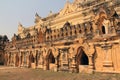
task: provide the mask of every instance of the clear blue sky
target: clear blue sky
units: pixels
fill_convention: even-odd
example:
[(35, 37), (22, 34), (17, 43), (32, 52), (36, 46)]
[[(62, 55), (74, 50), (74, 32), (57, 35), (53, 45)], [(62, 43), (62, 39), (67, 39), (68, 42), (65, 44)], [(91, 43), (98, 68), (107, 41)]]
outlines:
[[(0, 0), (0, 35), (7, 35), (10, 40), (14, 33), (17, 33), (18, 24), (19, 22), (23, 24), (23, 26), (27, 26), (25, 27), (29, 26), (34, 25), (35, 14), (36, 12), (42, 17), (44, 17), (48, 15), (50, 11), (50, 10), (54, 12), (57, 12), (64, 7), (64, 5), (66, 2), (66, 0)], [(68, 0), (72, 2), (74, 0)]]

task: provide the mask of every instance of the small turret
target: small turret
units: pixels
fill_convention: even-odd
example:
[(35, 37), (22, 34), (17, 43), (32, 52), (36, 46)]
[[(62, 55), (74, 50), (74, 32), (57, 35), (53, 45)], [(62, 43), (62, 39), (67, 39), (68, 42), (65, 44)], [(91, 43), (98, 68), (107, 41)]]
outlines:
[(22, 33), (24, 30), (24, 28), (20, 22), (18, 25), (18, 34)]
[(41, 24), (42, 20), (42, 19), (38, 14), (37, 12), (35, 15), (35, 21), (33, 22), (38, 23), (40, 22)]

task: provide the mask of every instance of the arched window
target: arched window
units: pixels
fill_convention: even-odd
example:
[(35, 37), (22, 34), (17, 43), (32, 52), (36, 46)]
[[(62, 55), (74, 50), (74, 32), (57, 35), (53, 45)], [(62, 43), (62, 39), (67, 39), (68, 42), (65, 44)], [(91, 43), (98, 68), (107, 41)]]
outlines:
[(77, 33), (76, 30), (74, 31), (76, 36)]
[(102, 26), (102, 33), (105, 34), (106, 33), (105, 30), (105, 26)]

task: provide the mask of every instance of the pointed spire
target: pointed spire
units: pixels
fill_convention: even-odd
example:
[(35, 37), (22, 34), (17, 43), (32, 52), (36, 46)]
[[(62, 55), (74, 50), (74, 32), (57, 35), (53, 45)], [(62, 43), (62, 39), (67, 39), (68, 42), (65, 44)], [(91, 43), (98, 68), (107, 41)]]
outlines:
[(81, 4), (87, 1), (85, 0), (74, 0), (74, 2), (72, 3), (77, 4), (81, 3)]
[(66, 6), (69, 6), (70, 5), (70, 1), (68, 0), (66, 0)]
[(66, 0), (67, 3), (69, 3), (69, 0)]
[(68, 0), (66, 0), (66, 3), (69, 4), (71, 2)]
[(51, 9), (50, 12), (51, 13), (52, 13)]
[(38, 14), (37, 12), (35, 15), (35, 21), (33, 22), (37, 23), (41, 21), (42, 21), (42, 19)]
[(47, 15), (50, 16), (54, 13), (50, 10), (49, 14)]
[(36, 12), (35, 16), (39, 16), (37, 12)]
[(22, 26), (22, 25), (19, 21), (18, 26)]
[(40, 18), (41, 18), (36, 11), (35, 17)]

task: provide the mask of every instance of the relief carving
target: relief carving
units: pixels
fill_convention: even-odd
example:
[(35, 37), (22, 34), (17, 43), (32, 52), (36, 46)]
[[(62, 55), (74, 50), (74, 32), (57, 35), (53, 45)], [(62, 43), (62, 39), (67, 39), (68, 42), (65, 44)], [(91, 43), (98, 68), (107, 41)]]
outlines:
[(65, 15), (74, 11), (74, 7), (72, 5), (68, 0), (67, 3), (65, 5), (64, 9), (60, 11), (60, 15), (58, 16)]

